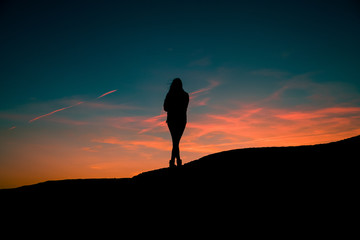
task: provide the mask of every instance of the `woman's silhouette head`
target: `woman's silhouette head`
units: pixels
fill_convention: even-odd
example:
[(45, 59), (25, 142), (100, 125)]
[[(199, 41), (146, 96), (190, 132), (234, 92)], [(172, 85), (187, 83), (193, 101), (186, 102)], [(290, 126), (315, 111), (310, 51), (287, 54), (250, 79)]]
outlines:
[(183, 90), (182, 82), (180, 78), (175, 78), (172, 82), (172, 83), (170, 87), (170, 91), (176, 91)]

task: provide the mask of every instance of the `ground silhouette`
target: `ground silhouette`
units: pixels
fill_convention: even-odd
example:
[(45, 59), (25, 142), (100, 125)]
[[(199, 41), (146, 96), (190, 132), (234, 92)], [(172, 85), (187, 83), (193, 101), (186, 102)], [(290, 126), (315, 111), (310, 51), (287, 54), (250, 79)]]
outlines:
[[(131, 178), (115, 179), (80, 179), (56, 181), (50, 181), (8, 190), (0, 190), (0, 202), (2, 207), (2, 218), (6, 224), (3, 229), (17, 229), (11, 234), (44, 231), (49, 232), (48, 225), (55, 230), (50, 234), (58, 234), (65, 231), (67, 237), (78, 231), (82, 238), (87, 235), (94, 237), (94, 231), (99, 230), (103, 239), (103, 234), (111, 232), (113, 236), (127, 236), (140, 235), (148, 237), (153, 233), (158, 237), (160, 232), (179, 237), (200, 236), (243, 237), (266, 236), (307, 237), (311, 236), (345, 238), (357, 229), (356, 218), (358, 184), (358, 149), (360, 145), (360, 136), (337, 142), (310, 146), (255, 148), (233, 150), (212, 154), (186, 164), (179, 168), (164, 168), (142, 173)], [(87, 228), (79, 228), (80, 224)]]
[[(94, 229), (98, 229), (102, 221), (107, 220), (101, 231), (106, 233), (110, 229), (114, 229), (125, 236), (127, 228), (132, 234), (140, 232), (146, 235), (160, 228), (168, 230), (176, 228), (176, 233), (188, 237), (195, 233), (213, 235), (214, 231), (223, 237), (227, 233), (232, 237), (236, 234), (252, 236), (303, 236), (322, 236), (327, 235), (343, 237), (350, 233), (348, 229), (356, 229), (355, 212), (358, 204), (357, 195), (358, 186), (357, 175), (358, 149), (360, 145), (360, 136), (332, 143), (309, 146), (256, 148), (239, 149), (212, 154), (175, 168), (164, 168), (142, 173), (131, 178), (113, 179), (79, 179), (45, 182), (13, 189), (0, 190), (0, 201), (3, 208), (2, 215), (6, 222), (18, 226), (18, 221), (25, 221), (26, 226), (30, 223), (37, 226), (57, 226), (54, 221), (72, 221), (75, 228), (81, 223), (91, 223)], [(39, 225), (35, 219), (44, 219), (43, 225)]]
[(358, 149), (360, 145), (360, 135), (359, 136), (332, 143), (304, 146), (286, 147), (247, 148), (221, 152), (209, 155), (175, 168), (164, 168), (142, 173), (131, 178), (111, 179), (79, 179), (55, 181), (49, 181), (37, 184), (12, 189), (0, 190), (0, 196), (28, 196), (35, 197), (48, 196), (69, 197), (73, 199), (95, 197), (116, 199), (116, 201), (130, 200), (145, 195), (160, 198), (174, 194), (181, 198), (201, 196), (218, 196), (227, 197), (241, 193), (252, 196), (256, 199), (277, 195), (288, 197), (295, 194), (300, 197), (307, 196), (318, 196), (329, 191), (337, 191), (341, 192), (352, 191), (354, 177), (352, 173), (358, 158)]

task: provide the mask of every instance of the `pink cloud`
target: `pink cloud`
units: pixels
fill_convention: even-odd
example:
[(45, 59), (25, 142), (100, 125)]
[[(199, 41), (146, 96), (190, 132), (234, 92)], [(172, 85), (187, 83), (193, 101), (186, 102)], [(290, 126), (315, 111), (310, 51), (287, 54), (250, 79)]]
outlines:
[(166, 113), (162, 113), (162, 114), (152, 117), (145, 119), (140, 124), (145, 128), (141, 130), (140, 129), (139, 134), (140, 134), (148, 132), (155, 129), (155, 128), (162, 127), (160, 128), (166, 127), (166, 123), (165, 120), (167, 115)]
[(101, 145), (95, 145), (97, 146), (87, 147), (82, 147), (81, 150), (93, 153), (100, 152), (98, 151), (104, 147)]
[(101, 120), (105, 126), (108, 126), (113, 127), (122, 131), (131, 132), (135, 134), (144, 129), (152, 127), (150, 123), (145, 123), (146, 118), (148, 117), (140, 116), (124, 116), (122, 117), (108, 117), (102, 120)]
[[(233, 109), (221, 114), (212, 113), (200, 118), (197, 120), (188, 124), (189, 138), (193, 141), (197, 142), (201, 141), (205, 142), (206, 136), (214, 135), (225, 136), (223, 139), (212, 139), (213, 146), (233, 146), (236, 142), (239, 147), (260, 146), (293, 145), (310, 144), (335, 140), (338, 136), (344, 136), (349, 137), (360, 133), (360, 108), (352, 107), (340, 107), (326, 108), (310, 111), (301, 111), (290, 113), (285, 109), (266, 107), (259, 108), (255, 107), (252, 109)], [(223, 144), (224, 139), (230, 140), (229, 143)]]
[(210, 99), (211, 98), (207, 98), (199, 99), (199, 100), (193, 97), (191, 100), (190, 105), (191, 107), (206, 106), (208, 103)]
[(141, 134), (149, 132), (155, 133), (164, 131), (166, 127), (166, 113), (164, 112), (160, 114), (155, 116), (150, 117), (148, 116), (131, 116), (117, 117), (113, 117), (107, 118), (104, 120), (106, 125), (127, 131), (133, 131), (135, 135), (136, 134)]

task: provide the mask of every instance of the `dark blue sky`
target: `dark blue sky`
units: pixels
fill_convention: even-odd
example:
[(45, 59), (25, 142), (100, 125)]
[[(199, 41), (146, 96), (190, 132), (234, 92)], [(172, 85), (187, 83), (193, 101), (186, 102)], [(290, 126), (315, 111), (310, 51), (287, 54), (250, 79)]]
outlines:
[[(8, 108), (25, 103), (30, 99), (46, 100), (60, 98), (66, 96), (88, 94), (98, 94), (109, 89), (118, 88), (125, 94), (129, 92), (135, 94), (140, 86), (151, 81), (155, 84), (164, 84), (172, 78), (193, 70), (210, 74), (217, 69), (223, 67), (237, 68), (249, 71), (260, 69), (271, 69), (297, 74), (312, 72), (318, 72), (318, 81), (344, 81), (352, 84), (359, 89), (360, 23), (359, 5), (354, 1), (102, 1), (4, 1), (2, 8), (0, 21), (1, 33), (0, 45), (1, 57), (1, 107)], [(168, 74), (156, 76), (160, 71)]]

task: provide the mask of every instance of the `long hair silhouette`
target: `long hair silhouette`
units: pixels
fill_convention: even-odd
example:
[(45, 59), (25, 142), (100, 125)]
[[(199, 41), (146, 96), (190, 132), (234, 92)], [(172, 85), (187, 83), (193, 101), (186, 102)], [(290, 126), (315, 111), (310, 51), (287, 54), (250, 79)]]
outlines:
[(171, 155), (171, 159), (169, 162), (169, 167), (175, 167), (175, 158), (177, 161), (177, 166), (182, 166), (182, 161), (180, 155), (179, 143), (185, 129), (187, 121), (187, 109), (189, 101), (189, 94), (183, 90), (182, 82), (179, 78), (175, 78), (173, 81), (167, 94), (163, 105), (164, 109), (167, 113), (167, 120), (166, 120), (171, 136), (173, 145)]

